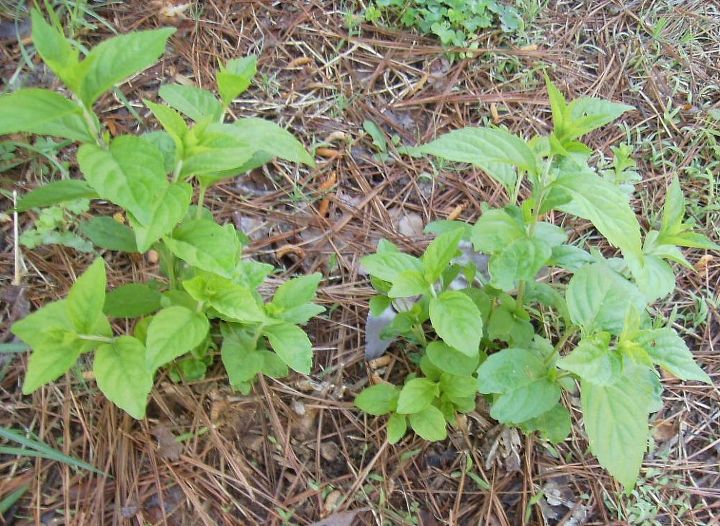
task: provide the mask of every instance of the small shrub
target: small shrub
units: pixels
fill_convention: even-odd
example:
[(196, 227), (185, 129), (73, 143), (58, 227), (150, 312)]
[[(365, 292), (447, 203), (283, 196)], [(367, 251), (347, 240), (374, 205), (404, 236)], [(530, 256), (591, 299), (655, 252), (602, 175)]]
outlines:
[[(688, 347), (674, 329), (652, 315), (651, 305), (676, 289), (672, 262), (693, 269), (678, 247), (720, 248), (685, 222), (685, 201), (676, 177), (667, 190), (661, 224), (644, 233), (628, 201), (637, 177), (626, 175), (633, 166), (627, 151), (621, 150), (612, 176), (600, 175), (587, 163), (593, 151), (579, 141), (582, 136), (615, 120), (632, 107), (588, 97), (568, 102), (548, 80), (554, 128), (551, 134), (526, 140), (498, 128), (462, 128), (412, 150), (416, 154), (430, 154), (445, 160), (475, 164), (504, 186), (511, 200), (505, 207), (485, 209), (474, 225), (456, 221), (431, 222), (427, 230), (438, 235), (420, 258), (404, 253), (387, 241), (379, 243), (377, 252), (361, 260), (379, 294), (370, 302), (370, 320), (386, 319), (380, 349), (398, 337), (417, 353), (417, 371), (409, 375), (401, 387), (384, 382), (367, 388), (356, 397), (356, 406), (372, 415), (388, 415), (387, 436), (392, 444), (403, 438), (408, 427), (426, 440), (442, 440), (458, 414), (475, 410), (478, 391), (489, 402), (491, 417), (553, 442), (563, 441), (571, 431), (571, 416), (561, 401), (562, 391), (576, 392), (579, 385), (584, 426), (592, 453), (631, 492), (648, 445), (648, 414), (660, 410), (662, 388), (656, 366), (681, 379), (711, 383), (709, 376), (695, 363)], [(594, 245), (589, 252), (568, 242), (568, 231), (544, 219), (554, 210), (587, 219), (620, 253), (608, 258)], [(536, 279), (547, 268), (570, 279)], [(517, 200), (524, 180), (532, 187), (529, 198)]]
[[(87, 210), (87, 200), (103, 199), (123, 208), (129, 227), (111, 217), (94, 217), (77, 227), (97, 247), (128, 252), (157, 251), (165, 282), (129, 283), (106, 293), (105, 261), (99, 256), (72, 286), (66, 298), (49, 304), (14, 324), (11, 330), (32, 348), (22, 392), (28, 394), (66, 373), (83, 354), (94, 353), (93, 370), (98, 387), (108, 399), (137, 419), (143, 418), (156, 371), (165, 367), (174, 379), (202, 377), (213, 358), (211, 351), (217, 344), (232, 386), (247, 394), (258, 373), (281, 378), (291, 369), (309, 374), (312, 361), (311, 342), (300, 326), (324, 310), (313, 302), (321, 274), (292, 279), (279, 287), (271, 301), (265, 302), (256, 290), (274, 267), (241, 257), (246, 237), (231, 224), (219, 225), (202, 203), (208, 186), (262, 165), (276, 157), (313, 166), (313, 159), (290, 133), (271, 122), (251, 117), (224, 122), (229, 104), (249, 87), (256, 70), (255, 56), (232, 60), (220, 68), (216, 78), (219, 98), (207, 90), (185, 85), (164, 85), (158, 91), (165, 104), (144, 101), (165, 130), (112, 138), (92, 109), (95, 102), (105, 92), (155, 63), (162, 54), (173, 29), (132, 32), (101, 42), (81, 60), (78, 48), (55, 26), (48, 24), (37, 10), (32, 12), (33, 42), (39, 55), (71, 92), (72, 98), (44, 89), (23, 89), (0, 97), (0, 134), (23, 133), (54, 136), (78, 143), (77, 162), (85, 180), (66, 179), (46, 184), (23, 197), (16, 206), (20, 211), (43, 208), (40, 218), (49, 217), (46, 230), (26, 233), (24, 243), (45, 242), (50, 232), (67, 234), (65, 210), (73, 210), (71, 203), (84, 203), (81, 211)], [(136, 319), (132, 333), (115, 334), (109, 320), (116, 318)], [(194, 180), (200, 189), (196, 205), (191, 205)]]

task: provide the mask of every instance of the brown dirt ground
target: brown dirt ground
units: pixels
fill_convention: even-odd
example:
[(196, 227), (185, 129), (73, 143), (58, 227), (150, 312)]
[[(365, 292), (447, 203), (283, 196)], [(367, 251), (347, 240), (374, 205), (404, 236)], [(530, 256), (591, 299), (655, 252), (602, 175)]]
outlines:
[[(428, 444), (410, 435), (395, 447), (385, 444), (384, 419), (369, 418), (353, 409), (352, 399), (373, 374), (390, 375), (408, 369), (407, 360), (397, 351), (376, 371), (363, 359), (363, 325), (371, 290), (358, 269), (358, 260), (383, 236), (416, 253), (429, 241), (420, 234), (399, 235), (399, 223), (417, 214), (424, 223), (453, 214), (474, 221), (482, 203), (501, 204), (504, 190), (480, 171), (437, 170), (430, 162), (393, 155), (390, 161), (375, 162), (370, 138), (362, 132), (362, 122), (369, 118), (408, 145), (426, 141), (441, 131), (494, 120), (527, 137), (548, 131), (549, 106), (542, 82), (543, 67), (568, 96), (591, 94), (634, 105), (638, 110), (589, 137), (589, 143), (608, 156), (610, 145), (625, 139), (640, 140), (636, 154), (643, 177), (636, 210), (655, 218), (669, 178), (677, 172), (704, 232), (718, 240), (718, 125), (708, 118), (708, 109), (720, 109), (720, 9), (716, 2), (551, 1), (528, 27), (529, 47), (509, 46), (491, 32), (482, 38), (487, 50), (476, 59), (449, 63), (435, 43), (408, 32), (364, 26), (348, 31), (343, 13), (357, 9), (357, 3), (312, 0), (299, 2), (209, 0), (200, 3), (198, 19), (159, 18), (160, 3), (132, 0), (98, 10), (120, 32), (170, 23), (180, 26), (164, 59), (121, 89), (145, 118), (141, 98), (155, 98), (159, 83), (190, 80), (209, 87), (217, 60), (259, 53), (259, 81), (232, 107), (236, 115), (259, 115), (286, 125), (308, 145), (327, 142), (316, 171), (278, 163), (259, 173), (221, 185), (210, 194), (210, 205), (220, 221), (234, 221), (253, 232), (249, 254), (279, 266), (287, 274), (320, 270), (326, 275), (320, 297), (330, 312), (308, 327), (317, 350), (313, 376), (260, 381), (250, 397), (232, 394), (218, 365), (205, 380), (180, 386), (158, 377), (146, 421), (136, 422), (106, 401), (82, 375), (72, 374), (26, 398), (19, 394), (26, 356), (0, 360), (1, 425), (31, 428), (48, 444), (94, 464), (112, 477), (79, 472), (58, 463), (0, 455), (0, 498), (27, 483), (31, 488), (16, 506), (17, 524), (305, 525), (329, 516), (328, 526), (348, 524), (349, 517), (332, 513), (357, 509), (356, 523), (437, 525), (614, 524), (710, 525), (720, 518), (720, 397), (716, 388), (666, 379), (665, 406), (654, 420), (654, 446), (644, 465), (643, 480), (634, 496), (621, 499), (618, 485), (595, 463), (580, 428), (556, 449), (495, 427), (481, 407), (444, 443)], [(28, 309), (61, 297), (90, 259), (66, 248), (45, 247), (23, 254), (27, 265), (21, 298), (10, 284), (13, 274), (12, 223), (2, 225), (3, 342), (10, 323)], [(678, 292), (657, 311), (666, 315), (677, 308), (676, 326), (687, 326), (705, 297), (708, 320), (684, 332), (699, 361), (716, 379), (719, 368), (718, 259), (693, 250), (686, 255), (701, 271), (680, 271)], [(106, 253), (112, 285), (158, 276), (158, 268), (146, 258)], [(106, 96), (99, 104), (103, 118), (116, 134), (143, 129), (114, 96)], [(25, 165), (6, 175), (2, 187), (27, 189), (37, 184), (37, 177)], [(16, 42), (0, 46), (3, 79), (10, 78), (21, 58)], [(87, 42), (109, 35), (106, 27), (80, 34)], [(577, 237), (593, 235), (586, 224), (568, 223)], [(669, 20), (657, 39), (651, 35), (660, 16)], [(179, 447), (174, 436), (189, 436)]]

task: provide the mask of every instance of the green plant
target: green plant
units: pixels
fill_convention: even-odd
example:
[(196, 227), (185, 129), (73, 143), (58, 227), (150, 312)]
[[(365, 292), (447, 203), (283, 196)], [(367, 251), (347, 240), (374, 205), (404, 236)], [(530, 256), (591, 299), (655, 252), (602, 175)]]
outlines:
[[(476, 36), (479, 30), (486, 29), (499, 22), (503, 33), (516, 33), (523, 30), (523, 21), (516, 9), (494, 0), (375, 0), (370, 2), (364, 13), (365, 20), (377, 24), (382, 18), (392, 23), (398, 23), (407, 28), (415, 28), (422, 34), (437, 36), (445, 47), (454, 47), (474, 49), (480, 47)], [(460, 57), (466, 57), (468, 53), (460, 53)]]
[[(558, 443), (571, 432), (571, 417), (561, 400), (562, 391), (575, 391), (579, 383), (584, 426), (592, 453), (631, 492), (648, 445), (648, 415), (659, 409), (661, 386), (655, 365), (682, 379), (712, 382), (695, 362), (683, 339), (657, 316), (651, 317), (651, 304), (675, 290), (675, 276), (669, 261), (691, 268), (678, 246), (718, 250), (718, 246), (685, 222), (685, 201), (676, 177), (668, 187), (661, 222), (644, 234), (628, 199), (628, 177), (602, 177), (588, 163), (592, 151), (578, 138), (615, 120), (632, 107), (585, 96), (568, 103), (548, 79), (554, 129), (551, 134), (526, 140), (499, 128), (468, 128), (452, 131), (413, 151), (478, 166), (505, 187), (511, 203), (501, 208), (485, 208), (476, 224), (442, 220), (428, 226), (437, 236), (420, 258), (403, 253), (386, 240), (379, 243), (377, 252), (361, 260), (379, 294), (370, 302), (370, 316), (396, 312), (381, 334), (386, 341), (401, 336), (410, 350), (417, 350), (418, 371), (408, 376), (401, 387), (384, 382), (367, 388), (356, 397), (356, 406), (373, 415), (390, 415), (387, 425), (388, 441), (397, 443), (409, 426), (424, 439), (440, 440), (446, 437), (446, 425), (455, 423), (457, 414), (474, 410), (478, 391), (489, 401), (491, 417)], [(589, 252), (569, 242), (566, 230), (543, 219), (553, 210), (587, 219), (620, 254), (606, 258), (596, 245)], [(616, 150), (615, 174), (633, 167), (626, 151)], [(549, 267), (570, 278), (547, 280)], [(519, 200), (524, 181), (530, 185), (530, 196)]]
[[(156, 371), (165, 366), (173, 378), (196, 378), (203, 375), (213, 356), (210, 351), (221, 341), (221, 357), (233, 387), (247, 393), (258, 373), (283, 377), (290, 369), (309, 374), (313, 347), (300, 326), (325, 309), (312, 303), (321, 275), (315, 274), (288, 281), (279, 287), (271, 301), (264, 302), (257, 289), (274, 267), (240, 257), (246, 238), (231, 224), (219, 225), (203, 204), (207, 187), (263, 164), (276, 157), (313, 166), (313, 159), (290, 133), (271, 122), (252, 117), (224, 123), (229, 104), (248, 88), (256, 71), (256, 57), (231, 60), (217, 72), (218, 99), (212, 92), (191, 86), (163, 85), (158, 93), (166, 104), (144, 101), (165, 130), (111, 137), (91, 108), (101, 95), (151, 65), (161, 56), (173, 29), (133, 32), (101, 42), (81, 60), (77, 49), (56, 26), (49, 25), (38, 11), (32, 11), (33, 41), (39, 55), (72, 92), (73, 99), (44, 89), (23, 89), (0, 97), (0, 134), (21, 132), (59, 137), (80, 143), (76, 159), (85, 180), (66, 179), (50, 183), (25, 195), (18, 204), (19, 211), (99, 198), (123, 208), (129, 227), (109, 217), (95, 217), (79, 226), (81, 231), (101, 248), (143, 253), (152, 248), (158, 253), (165, 282), (129, 283), (106, 294), (106, 269), (101, 256), (75, 281), (66, 298), (47, 305), (13, 325), (12, 331), (32, 348), (22, 391), (27, 394), (66, 373), (83, 354), (94, 352), (93, 372), (98, 386), (107, 398), (136, 418), (143, 418)], [(110, 318), (138, 318), (132, 334), (115, 335)], [(194, 180), (199, 189), (196, 205), (191, 205)]]

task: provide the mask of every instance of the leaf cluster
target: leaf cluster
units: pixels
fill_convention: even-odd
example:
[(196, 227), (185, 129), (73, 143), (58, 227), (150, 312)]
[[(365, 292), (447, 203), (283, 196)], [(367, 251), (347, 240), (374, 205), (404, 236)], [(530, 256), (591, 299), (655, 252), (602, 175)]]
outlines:
[[(571, 431), (570, 413), (562, 402), (563, 391), (575, 392), (579, 386), (584, 428), (593, 454), (629, 491), (637, 478), (648, 441), (648, 417), (661, 406), (658, 366), (677, 378), (711, 383), (709, 376), (694, 362), (691, 351), (676, 331), (651, 318), (651, 305), (675, 290), (674, 262), (691, 268), (678, 247), (720, 248), (685, 222), (685, 202), (676, 177), (668, 187), (660, 226), (644, 232), (630, 204), (626, 180), (606, 178), (588, 163), (593, 152), (580, 140), (584, 135), (615, 120), (631, 107), (587, 96), (568, 102), (548, 79), (553, 121), (552, 133), (527, 140), (499, 128), (462, 128), (414, 149), (413, 154), (430, 154), (445, 160), (474, 164), (504, 186), (510, 199), (505, 207), (486, 208), (474, 225), (458, 221), (440, 221), (427, 226), (436, 237), (419, 258), (406, 253), (384, 240), (376, 252), (361, 261), (379, 294), (370, 303), (370, 318), (393, 312), (381, 335), (385, 342), (399, 338), (419, 357), (417, 371), (409, 375), (401, 389), (387, 383), (371, 386), (357, 396), (356, 406), (373, 415), (391, 414), (387, 429), (390, 442), (401, 439), (408, 423), (417, 434), (428, 440), (441, 440), (458, 413), (473, 411), (478, 393), (488, 401), (492, 418), (555, 442), (564, 440)], [(595, 246), (589, 251), (570, 242), (567, 230), (547, 220), (553, 210), (589, 220), (618, 252), (608, 258)], [(618, 170), (633, 166), (627, 150), (619, 150)], [(526, 199), (518, 198), (524, 184), (530, 188)], [(548, 282), (547, 273), (566, 277)]]

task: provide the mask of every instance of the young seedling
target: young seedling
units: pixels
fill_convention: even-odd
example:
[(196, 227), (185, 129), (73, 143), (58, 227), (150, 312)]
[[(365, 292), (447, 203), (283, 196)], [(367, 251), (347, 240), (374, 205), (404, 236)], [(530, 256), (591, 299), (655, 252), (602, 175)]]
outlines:
[[(66, 373), (84, 353), (94, 352), (93, 371), (98, 386), (108, 399), (137, 419), (143, 418), (156, 372), (165, 367), (173, 379), (202, 377), (213, 358), (212, 350), (217, 344), (232, 386), (247, 394), (258, 373), (281, 378), (291, 369), (308, 374), (312, 363), (312, 346), (301, 326), (325, 309), (312, 302), (322, 275), (318, 274), (292, 279), (279, 287), (271, 301), (264, 301), (257, 289), (274, 267), (241, 257), (246, 238), (231, 224), (218, 224), (203, 203), (206, 190), (213, 184), (260, 166), (276, 157), (313, 166), (313, 159), (290, 133), (271, 122), (252, 117), (225, 122), (228, 106), (248, 88), (256, 72), (256, 57), (237, 58), (220, 67), (216, 80), (219, 99), (213, 92), (190, 86), (164, 85), (158, 93), (166, 104), (144, 101), (165, 130), (136, 135), (111, 137), (92, 108), (101, 95), (156, 62), (175, 29), (132, 32), (102, 42), (81, 59), (79, 49), (36, 10), (32, 11), (33, 43), (38, 54), (69, 90), (72, 98), (44, 89), (23, 89), (0, 97), (0, 135), (21, 132), (59, 137), (79, 144), (76, 158), (84, 180), (64, 179), (42, 186), (20, 199), (18, 211), (56, 206), (79, 200), (103, 199), (121, 207), (129, 227), (111, 217), (95, 217), (81, 224), (79, 230), (100, 248), (144, 253), (152, 248), (160, 255), (160, 267), (167, 280), (125, 284), (108, 293), (103, 257), (97, 257), (71, 288), (66, 298), (49, 304), (13, 325), (12, 331), (33, 349), (22, 389), (26, 395)], [(110, 322), (114, 318), (138, 318), (131, 334), (116, 334)], [(194, 181), (199, 189), (196, 204), (191, 206)]]
[[(662, 387), (656, 366), (681, 379), (712, 383), (708, 375), (696, 364), (689, 349), (674, 329), (653, 318), (649, 307), (675, 290), (673, 262), (691, 268), (679, 246), (715, 250), (720, 248), (685, 222), (685, 201), (676, 177), (667, 189), (661, 224), (644, 233), (629, 203), (628, 177), (601, 177), (588, 162), (593, 151), (578, 139), (618, 118), (632, 107), (585, 96), (568, 103), (554, 85), (547, 81), (554, 127), (551, 134), (526, 140), (499, 128), (463, 128), (414, 149), (416, 154), (429, 154), (450, 161), (474, 164), (504, 186), (510, 199), (506, 207), (485, 209), (475, 224), (443, 221), (429, 225), (437, 236), (420, 258), (404, 253), (387, 241), (380, 242), (377, 252), (361, 260), (379, 294), (370, 303), (371, 322), (383, 314), (385, 328), (372, 327), (386, 341), (400, 337), (419, 352), (418, 370), (399, 387), (386, 383), (370, 386), (356, 397), (356, 406), (372, 415), (390, 415), (386, 431), (391, 444), (402, 438), (408, 426), (427, 441), (444, 439), (447, 425), (456, 422), (456, 413), (474, 411), (477, 392), (488, 400), (492, 418), (555, 442), (563, 441), (571, 431), (571, 416), (561, 400), (561, 392), (580, 390), (582, 417), (591, 451), (628, 492), (633, 488), (648, 444), (648, 415), (660, 409)], [(552, 210), (587, 219), (619, 253), (607, 258), (594, 246), (590, 252), (568, 242), (568, 232), (546, 220)], [(634, 166), (627, 151), (616, 150), (616, 175)], [(570, 278), (559, 280), (537, 279), (545, 268), (556, 269)], [(469, 241), (477, 254), (472, 258), (458, 248)], [(531, 187), (529, 198), (518, 199), (523, 181)]]

